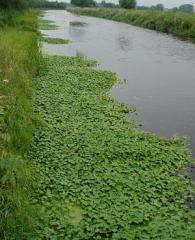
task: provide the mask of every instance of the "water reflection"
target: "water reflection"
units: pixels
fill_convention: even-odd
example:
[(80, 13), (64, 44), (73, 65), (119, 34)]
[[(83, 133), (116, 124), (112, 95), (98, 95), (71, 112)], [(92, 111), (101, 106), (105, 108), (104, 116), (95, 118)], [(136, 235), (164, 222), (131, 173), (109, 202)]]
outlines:
[(75, 39), (79, 39), (80, 42), (84, 40), (85, 40), (85, 31), (87, 31), (83, 28), (76, 27), (72, 26), (70, 26), (69, 31), (70, 36)]
[(128, 51), (133, 47), (131, 46), (132, 44), (131, 38), (129, 38), (123, 35), (120, 35), (116, 38), (117, 42), (118, 47), (119, 45), (120, 50), (124, 51), (124, 52)]

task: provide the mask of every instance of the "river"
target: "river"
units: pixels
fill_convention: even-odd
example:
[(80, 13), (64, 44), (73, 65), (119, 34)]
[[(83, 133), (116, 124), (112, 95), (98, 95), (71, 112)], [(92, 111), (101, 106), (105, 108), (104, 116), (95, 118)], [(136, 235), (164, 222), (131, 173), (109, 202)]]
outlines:
[(188, 144), (195, 156), (195, 44), (177, 39), (169, 35), (137, 27), (126, 24), (103, 19), (75, 15), (66, 11), (56, 10), (49, 10), (44, 13), (43, 19), (52, 20), (59, 26), (57, 30), (41, 31), (49, 36), (68, 39), (72, 42), (66, 45), (52, 45), (45, 43), (43, 45), (43, 50), (49, 53), (71, 56), (84, 56), (88, 59), (94, 59), (98, 61), (98, 68), (115, 71), (121, 80), (125, 80), (125, 83), (113, 87), (110, 92), (114, 98), (121, 101), (126, 104), (136, 107), (138, 115), (131, 117), (135, 117), (143, 124), (141, 128), (152, 133), (167, 137), (174, 135), (184, 135), (190, 137)]

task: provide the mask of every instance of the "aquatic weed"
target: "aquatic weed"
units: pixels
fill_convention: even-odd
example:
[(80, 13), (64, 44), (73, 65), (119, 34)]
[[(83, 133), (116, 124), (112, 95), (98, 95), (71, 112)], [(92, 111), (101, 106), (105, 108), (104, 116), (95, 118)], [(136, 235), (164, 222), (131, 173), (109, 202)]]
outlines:
[(41, 39), (42, 42), (45, 42), (51, 44), (68, 44), (70, 41), (66, 39), (56, 38), (54, 38), (43, 36)]
[(193, 211), (189, 212), (184, 200), (189, 196), (183, 192), (189, 192), (188, 178), (181, 181), (179, 174), (179, 170), (187, 166), (190, 160), (190, 155), (186, 147), (185, 140), (181, 138), (165, 139), (137, 129), (125, 116), (127, 109), (124, 105), (112, 99), (107, 92), (117, 80), (116, 74), (106, 71), (100, 71), (88, 67), (89, 63), (79, 58), (54, 56), (45, 56), (44, 60), (46, 68), (43, 74), (36, 79), (36, 96), (34, 100), (34, 107), (48, 124), (46, 128), (38, 128), (34, 137), (34, 141), (29, 152), (29, 156), (40, 179), (35, 197), (37, 204), (42, 206), (42, 213), (39, 233), (41, 239), (45, 236), (52, 239), (162, 239), (194, 239), (195, 228)]

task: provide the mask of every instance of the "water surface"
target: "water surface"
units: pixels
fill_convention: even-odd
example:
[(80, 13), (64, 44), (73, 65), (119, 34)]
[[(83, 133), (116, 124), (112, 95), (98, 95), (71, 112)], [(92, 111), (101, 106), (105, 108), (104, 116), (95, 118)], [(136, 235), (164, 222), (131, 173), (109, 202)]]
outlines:
[(125, 79), (127, 83), (111, 88), (111, 93), (116, 99), (128, 104), (136, 107), (138, 114), (138, 120), (143, 123), (143, 129), (169, 138), (173, 135), (181, 135), (190, 136), (190, 147), (195, 155), (195, 45), (189, 42), (185, 42), (168, 35), (122, 23), (90, 17), (74, 15), (65, 11), (59, 11), (51, 10), (46, 12), (44, 18), (54, 21), (60, 27), (56, 30), (42, 32), (52, 37), (57, 37), (70, 39), (71, 43), (67, 45), (51, 45), (44, 43), (43, 48), (46, 52), (57, 54), (73, 56), (78, 55), (83, 55), (90, 59), (94, 59), (98, 61), (100, 68), (115, 71), (121, 79)]

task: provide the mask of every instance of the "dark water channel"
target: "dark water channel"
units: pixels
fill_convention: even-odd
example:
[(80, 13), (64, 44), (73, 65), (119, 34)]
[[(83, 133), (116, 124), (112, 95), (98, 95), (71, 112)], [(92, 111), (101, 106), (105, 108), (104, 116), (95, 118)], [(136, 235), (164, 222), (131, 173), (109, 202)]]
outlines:
[(143, 129), (163, 136), (170, 137), (173, 135), (184, 135), (190, 137), (189, 144), (195, 156), (195, 44), (188, 42), (181, 41), (171, 36), (153, 31), (136, 27), (126, 24), (96, 18), (74, 15), (65, 11), (57, 11), (51, 10), (44, 13), (44, 19), (54, 20), (59, 27), (57, 30), (44, 31), (42, 32), (52, 37), (57, 37), (70, 39), (71, 43), (67, 45), (57, 45), (43, 44), (43, 49), (50, 53), (74, 56), (79, 55), (85, 56), (89, 59), (94, 59), (98, 61), (100, 68), (115, 71), (121, 79), (125, 79), (126, 83), (115, 87), (110, 91), (114, 98), (128, 104), (136, 107), (138, 114), (137, 119), (143, 123)]

